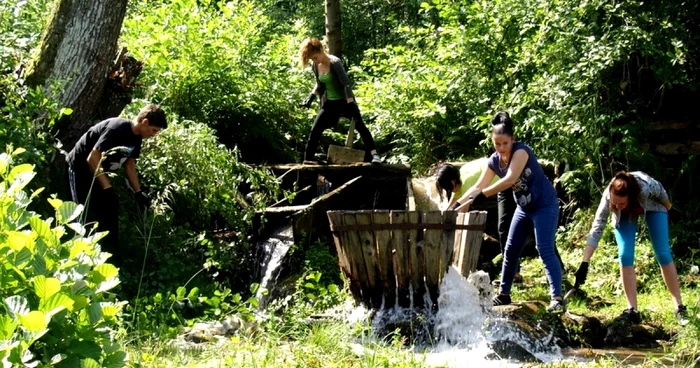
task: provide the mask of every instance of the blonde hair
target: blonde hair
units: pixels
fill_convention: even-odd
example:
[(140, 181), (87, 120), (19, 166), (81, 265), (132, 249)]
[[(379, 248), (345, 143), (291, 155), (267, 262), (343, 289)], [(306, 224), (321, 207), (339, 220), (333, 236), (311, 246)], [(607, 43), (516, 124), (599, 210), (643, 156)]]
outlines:
[(320, 40), (314, 37), (312, 37), (307, 39), (303, 41), (299, 51), (299, 56), (300, 66), (303, 68), (307, 66), (310, 60), (310, 56), (317, 53), (324, 52), (324, 47)]

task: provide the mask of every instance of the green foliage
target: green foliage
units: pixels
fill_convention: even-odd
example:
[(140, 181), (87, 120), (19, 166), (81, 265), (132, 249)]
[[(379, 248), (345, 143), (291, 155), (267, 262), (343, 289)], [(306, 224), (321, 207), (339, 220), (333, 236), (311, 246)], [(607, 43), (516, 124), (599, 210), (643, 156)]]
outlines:
[(30, 164), (16, 165), (15, 156), (24, 151), (19, 149), (10, 155), (5, 153), (0, 155), (0, 275), (0, 293), (3, 297), (3, 303), (0, 307), (0, 353), (3, 361), (14, 366), (49, 366), (66, 367), (87, 366), (120, 367), (125, 365), (126, 354), (116, 339), (119, 314), (124, 304), (117, 301), (107, 293), (119, 284), (118, 269), (106, 262), (108, 255), (101, 252), (97, 242), (103, 237), (102, 233), (93, 234), (76, 222), (82, 210), (82, 206), (53, 197), (48, 201), (55, 210), (55, 218), (44, 219), (27, 209), (33, 199), (37, 198), (41, 190), (29, 194), (24, 190), (36, 174)]
[(187, 119), (205, 123), (215, 129), (221, 142), (230, 147), (238, 146), (246, 162), (283, 161), (296, 159), (298, 148), (294, 141), (303, 142), (310, 125), (310, 113), (296, 107), (313, 85), (311, 74), (298, 69), (296, 58), (298, 48), (307, 32), (302, 25), (292, 24), (282, 30), (252, 1), (240, 0), (225, 2), (211, 2), (205, 6), (194, 0), (178, 0), (170, 2), (141, 2), (134, 6), (125, 20), (122, 38), (134, 55), (149, 66), (139, 78), (150, 88), (144, 94), (169, 106), (172, 111)]
[[(174, 337), (180, 330), (180, 326), (190, 326), (200, 320), (219, 320), (226, 316), (235, 315), (246, 321), (253, 321), (258, 307), (258, 299), (254, 296), (245, 298), (239, 293), (232, 293), (230, 289), (225, 288), (211, 292), (202, 290), (197, 287), (193, 287), (188, 290), (185, 286), (180, 286), (175, 291), (159, 292), (150, 297), (145, 297), (135, 301), (133, 309), (130, 305), (126, 309), (124, 314), (131, 315), (132, 331), (137, 332), (142, 337), (152, 337), (163, 338)], [(254, 295), (259, 285), (254, 283), (250, 287), (250, 292)]]
[[(171, 116), (169, 127), (153, 139), (144, 142), (142, 156), (137, 162), (142, 185), (148, 192), (152, 201), (151, 211), (145, 219), (138, 214), (127, 190), (122, 190), (120, 194), (124, 201), (120, 238), (131, 256), (126, 267), (134, 271), (125, 280), (130, 294), (135, 296), (137, 287), (140, 283), (139, 274), (145, 256), (142, 291), (151, 296), (157, 291), (172, 290), (183, 284), (203, 267), (208, 272), (194, 281), (194, 285), (202, 286), (214, 277), (228, 287), (236, 290), (247, 287), (251, 282), (250, 242), (248, 236), (262, 225), (254, 224), (256, 211), (278, 197), (280, 190), (275, 178), (266, 170), (255, 168), (240, 162), (237, 151), (228, 149), (217, 142), (212, 129), (203, 124), (181, 122)], [(246, 199), (243, 193), (251, 193)], [(215, 230), (226, 230), (215, 234)]]
[[(697, 88), (698, 80), (685, 60), (698, 40), (697, 32), (684, 41), (677, 35), (698, 30), (697, 21), (688, 20), (686, 12), (673, 12), (672, 7), (686, 6), (690, 15), (693, 4), (651, 5), (634, 1), (610, 2), (605, 0), (552, 2), (543, 0), (478, 2), (434, 0), (423, 4), (424, 12), (438, 16), (436, 23), (402, 27), (406, 42), (368, 51), (360, 67), (353, 69), (359, 82), (357, 93), (365, 112), (377, 118), (375, 126), (379, 137), (388, 137), (397, 149), (408, 154), (413, 164), (425, 167), (444, 157), (482, 156), (490, 144), (485, 133), (493, 112), (502, 109), (510, 111), (517, 123), (517, 136), (530, 144), (541, 157), (569, 162), (571, 170), (583, 170), (586, 177), (593, 173), (601, 181), (620, 165), (639, 159), (626, 154), (637, 150), (639, 136), (654, 113), (673, 114), (674, 102), (658, 101), (657, 89), (680, 85), (676, 92)], [(645, 78), (647, 84), (637, 85), (638, 78)]]
[(4, 150), (6, 146), (23, 147), (27, 153), (15, 159), (35, 165), (35, 169), (41, 174), (37, 181), (42, 185), (47, 181), (47, 173), (43, 171), (54, 156), (51, 129), (55, 121), (63, 115), (72, 113), (69, 109), (61, 109), (54, 94), (61, 87), (56, 85), (46, 91), (39, 87), (33, 89), (25, 86), (23, 79), (24, 66), (27, 62), (31, 49), (38, 41), (47, 11), (47, 0), (12, 1), (0, 0), (0, 63), (0, 147)]

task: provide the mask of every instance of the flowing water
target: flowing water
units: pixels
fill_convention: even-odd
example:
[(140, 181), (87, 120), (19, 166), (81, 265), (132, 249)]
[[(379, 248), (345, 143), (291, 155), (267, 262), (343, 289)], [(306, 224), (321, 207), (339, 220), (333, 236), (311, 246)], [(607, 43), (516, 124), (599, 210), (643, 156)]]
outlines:
[(262, 292), (266, 290), (271, 293), (274, 289), (280, 272), (280, 267), (293, 242), (293, 228), (291, 223), (276, 229), (267, 240), (258, 243), (257, 247), (260, 261), (259, 265), (260, 285), (256, 296), (260, 303), (260, 307), (264, 306), (265, 297)]
[[(429, 308), (422, 312), (417, 312), (411, 309), (397, 308), (377, 311), (372, 320), (372, 328), (381, 338), (397, 329), (410, 329), (413, 334), (414, 349), (425, 356), (425, 363), (429, 366), (454, 367), (520, 367), (521, 363), (514, 361), (500, 360), (491, 347), (494, 341), (508, 341), (518, 345), (544, 363), (567, 359), (551, 338), (540, 341), (533, 341), (525, 334), (492, 313), (491, 308), (492, 287), (488, 275), (480, 271), (471, 274), (468, 280), (462, 277), (456, 268), (452, 267), (445, 275), (441, 285), (437, 313), (431, 313)], [(353, 313), (353, 320), (358, 321), (363, 316), (368, 318), (368, 311), (360, 307)]]

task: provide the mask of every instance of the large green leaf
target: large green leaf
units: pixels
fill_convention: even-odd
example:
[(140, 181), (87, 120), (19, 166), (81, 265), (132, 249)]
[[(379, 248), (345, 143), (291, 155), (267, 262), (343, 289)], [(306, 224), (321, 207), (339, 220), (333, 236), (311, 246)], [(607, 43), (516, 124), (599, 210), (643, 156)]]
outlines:
[(102, 348), (96, 343), (92, 341), (76, 341), (72, 342), (68, 349), (69, 352), (82, 358), (88, 358), (92, 359), (99, 360), (102, 353)]
[(118, 270), (113, 264), (105, 263), (100, 265), (93, 268), (94, 272), (100, 275), (98, 278), (94, 278), (93, 281), (97, 282), (101, 282), (107, 280), (109, 280), (117, 276), (118, 276)]
[(37, 234), (49, 247), (53, 247), (57, 244), (58, 240), (54, 233), (53, 233), (49, 224), (44, 221), (38, 216), (34, 216), (29, 219), (29, 223), (31, 227)]
[(13, 265), (18, 268), (23, 268), (26, 264), (32, 260), (33, 253), (28, 248), (24, 247), (19, 252), (15, 252), (10, 259)]
[(98, 362), (92, 359), (84, 359), (80, 361), (80, 368), (101, 368)]
[(102, 364), (104, 368), (121, 368), (126, 366), (126, 360), (127, 356), (124, 351), (117, 351), (110, 354), (104, 359)]
[(86, 310), (91, 324), (95, 324), (101, 320), (102, 316), (101, 307), (100, 303), (96, 301), (92, 301)]
[(46, 313), (50, 317), (64, 309), (67, 309), (72, 312), (73, 310), (74, 300), (67, 295), (63, 293), (57, 293), (44, 300), (40, 301), (40, 310)]
[(95, 290), (95, 293), (100, 293), (111, 290), (112, 289), (118, 285), (119, 285), (120, 281), (119, 279), (115, 277), (102, 282), (101, 282)]
[(58, 223), (63, 225), (72, 221), (79, 216), (83, 209), (83, 205), (80, 205), (73, 202), (63, 202), (56, 211), (56, 216)]
[(6, 242), (10, 247), (10, 248), (17, 252), (24, 248), (28, 248), (32, 250), (34, 246), (34, 240), (31, 235), (23, 232), (13, 231), (7, 233), (7, 238)]
[(59, 280), (55, 278), (47, 278), (42, 275), (34, 277), (34, 288), (35, 292), (39, 298), (44, 299), (48, 298), (55, 294), (61, 290), (61, 284)]
[(48, 320), (44, 312), (38, 311), (32, 311), (23, 315), (19, 315), (19, 320), (23, 327), (24, 327), (30, 332), (34, 333), (38, 333), (44, 331), (48, 325)]
[(0, 317), (0, 340), (9, 340), (13, 335), (16, 328), (18, 324), (17, 321), (8, 315), (2, 314)]
[(7, 307), (10, 312), (16, 315), (21, 315), (25, 314), (29, 312), (29, 308), (27, 299), (19, 295), (15, 295), (9, 297), (5, 299), (5, 303)]

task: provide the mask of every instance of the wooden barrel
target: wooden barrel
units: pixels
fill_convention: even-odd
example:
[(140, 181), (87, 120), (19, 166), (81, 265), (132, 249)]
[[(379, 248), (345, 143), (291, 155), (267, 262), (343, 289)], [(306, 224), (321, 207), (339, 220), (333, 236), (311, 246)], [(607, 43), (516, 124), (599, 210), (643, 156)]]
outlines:
[(371, 308), (391, 308), (395, 306), (421, 308), (425, 306), (425, 301), (429, 300), (436, 306), (442, 279), (449, 266), (454, 264), (465, 277), (476, 268), (487, 211), (474, 211), (467, 213), (444, 211), (419, 212), (414, 211), (327, 211), (338, 256), (339, 267), (349, 282), (350, 290), (355, 300)]

